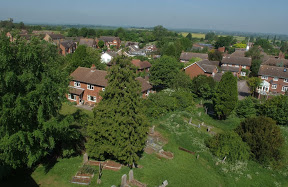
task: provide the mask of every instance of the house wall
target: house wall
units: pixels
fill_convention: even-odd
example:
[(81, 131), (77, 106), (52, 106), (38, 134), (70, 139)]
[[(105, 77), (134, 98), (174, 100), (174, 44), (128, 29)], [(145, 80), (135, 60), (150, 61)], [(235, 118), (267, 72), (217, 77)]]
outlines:
[[(210, 76), (213, 74), (206, 73), (196, 64), (194, 64), (192, 65), (186, 69), (185, 68), (185, 72), (191, 79), (199, 75), (203, 75)], [(215, 74), (217, 71), (216, 69)]]
[[(268, 77), (268, 79), (262, 79), (261, 76), (258, 76), (262, 81), (265, 80), (270, 83), (269, 92), (276, 92), (281, 94), (285, 94), (286, 93), (282, 91), (282, 87), (284, 86), (288, 86), (288, 83), (284, 82), (284, 79), (283, 78), (279, 78), (278, 81), (273, 81), (273, 77)], [(276, 89), (272, 89), (272, 84), (276, 84), (277, 86), (277, 88)]]
[[(99, 103), (102, 98), (101, 99), (100, 92), (101, 92), (103, 87), (98, 86), (94, 85), (94, 90), (88, 90), (87, 85), (87, 83), (84, 83), (80, 82), (80, 87), (84, 89), (82, 100), (84, 101), (84, 104), (95, 105), (97, 103)], [(96, 98), (96, 102), (90, 101), (88, 101), (88, 95), (93, 96), (97, 97)], [(76, 81), (70, 81), (70, 84), (69, 85), (74, 87), (74, 82)], [(77, 99), (77, 104), (81, 104), (79, 102), (79, 99)]]

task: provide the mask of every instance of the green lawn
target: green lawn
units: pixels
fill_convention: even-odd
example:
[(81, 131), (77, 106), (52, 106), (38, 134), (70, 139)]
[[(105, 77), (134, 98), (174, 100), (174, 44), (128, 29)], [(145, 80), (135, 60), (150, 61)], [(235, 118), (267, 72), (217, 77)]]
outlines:
[[(156, 125), (156, 129), (170, 141), (163, 148), (163, 149), (174, 153), (174, 160), (159, 159), (155, 154), (149, 155), (145, 153), (139, 163), (143, 168), (138, 168), (134, 169), (134, 175), (136, 179), (151, 186), (159, 186), (164, 180), (168, 180), (169, 186), (288, 186), (287, 174), (288, 175), (287, 169), (275, 170), (268, 168), (264, 168), (260, 165), (251, 161), (247, 162), (227, 163), (221, 164), (220, 159), (213, 156), (205, 145), (204, 140), (210, 137), (205, 128), (198, 128), (188, 124), (190, 117), (192, 117), (192, 122), (196, 124), (203, 121), (208, 125), (214, 126), (213, 131), (218, 132), (235, 128), (240, 123), (240, 119), (236, 118), (230, 118), (223, 122), (215, 120), (204, 113), (203, 108), (198, 108), (196, 114), (192, 114), (187, 112), (176, 112), (168, 114), (156, 120), (152, 120), (151, 125)], [(72, 184), (69, 182), (81, 165), (82, 161), (82, 157), (75, 157), (68, 159), (59, 159), (57, 163), (49, 170), (45, 171), (45, 167), (40, 165), (31, 175), (35, 182), (43, 187), (48, 186), (81, 186)], [(90, 186), (103, 186), (120, 185), (122, 175), (129, 173), (129, 168), (123, 167), (119, 172), (104, 170), (101, 185), (96, 184), (97, 174), (94, 178)], [(286, 138), (286, 145), (285, 150), (287, 150), (287, 143), (288, 127), (280, 127)], [(178, 149), (179, 146), (195, 152), (195, 156)], [(71, 106), (64, 106), (62, 111), (72, 111)], [(196, 157), (198, 154), (201, 156), (197, 161)], [(197, 114), (202, 110), (201, 117)]]

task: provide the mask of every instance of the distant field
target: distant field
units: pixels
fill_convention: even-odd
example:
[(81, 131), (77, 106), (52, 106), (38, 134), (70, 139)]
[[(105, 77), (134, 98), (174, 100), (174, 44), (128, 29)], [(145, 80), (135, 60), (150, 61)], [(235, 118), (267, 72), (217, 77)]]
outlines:
[[(203, 38), (204, 39), (205, 38), (205, 34), (201, 33), (191, 33), (193, 38), (199, 38), (199, 39)], [(182, 32), (179, 34), (182, 34), (185, 38), (188, 34), (188, 32)]]
[[(205, 38), (205, 34), (201, 33), (191, 33), (193, 38), (199, 38), (199, 39), (203, 38), (204, 39)], [(234, 36), (234, 37), (237, 41), (241, 41), (245, 40), (245, 37), (239, 36)], [(188, 32), (182, 32), (179, 34), (182, 34), (185, 38), (188, 34)], [(217, 35), (220, 36), (228, 36), (226, 35)]]

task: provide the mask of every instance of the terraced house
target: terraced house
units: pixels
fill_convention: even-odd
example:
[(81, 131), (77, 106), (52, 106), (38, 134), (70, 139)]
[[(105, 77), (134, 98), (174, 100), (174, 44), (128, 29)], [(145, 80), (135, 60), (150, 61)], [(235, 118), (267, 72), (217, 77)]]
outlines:
[[(108, 80), (105, 78), (107, 74), (107, 71), (99, 70), (95, 69), (97, 68), (93, 64), (91, 68), (79, 67), (70, 75), (72, 78), (69, 85), (69, 92), (67, 95), (67, 99), (72, 102), (76, 102), (79, 105), (83, 104), (91, 106), (93, 106), (97, 103), (100, 102), (101, 98), (100, 93), (105, 91), (105, 88), (108, 84)], [(139, 77), (135, 79), (140, 82), (141, 86), (141, 93), (143, 98), (144, 98), (149, 95), (149, 94), (152, 90), (152, 87), (149, 82), (142, 78), (143, 77)]]

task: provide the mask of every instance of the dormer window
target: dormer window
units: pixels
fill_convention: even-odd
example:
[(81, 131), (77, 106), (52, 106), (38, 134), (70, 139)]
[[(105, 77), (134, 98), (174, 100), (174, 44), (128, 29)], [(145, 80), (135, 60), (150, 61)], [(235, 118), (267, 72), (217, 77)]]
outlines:
[(74, 84), (75, 87), (80, 87), (81, 86), (80, 82), (75, 81)]
[(278, 81), (278, 77), (274, 77), (273, 80), (274, 81)]
[(94, 85), (88, 84), (87, 85), (87, 89), (90, 90), (94, 90)]

